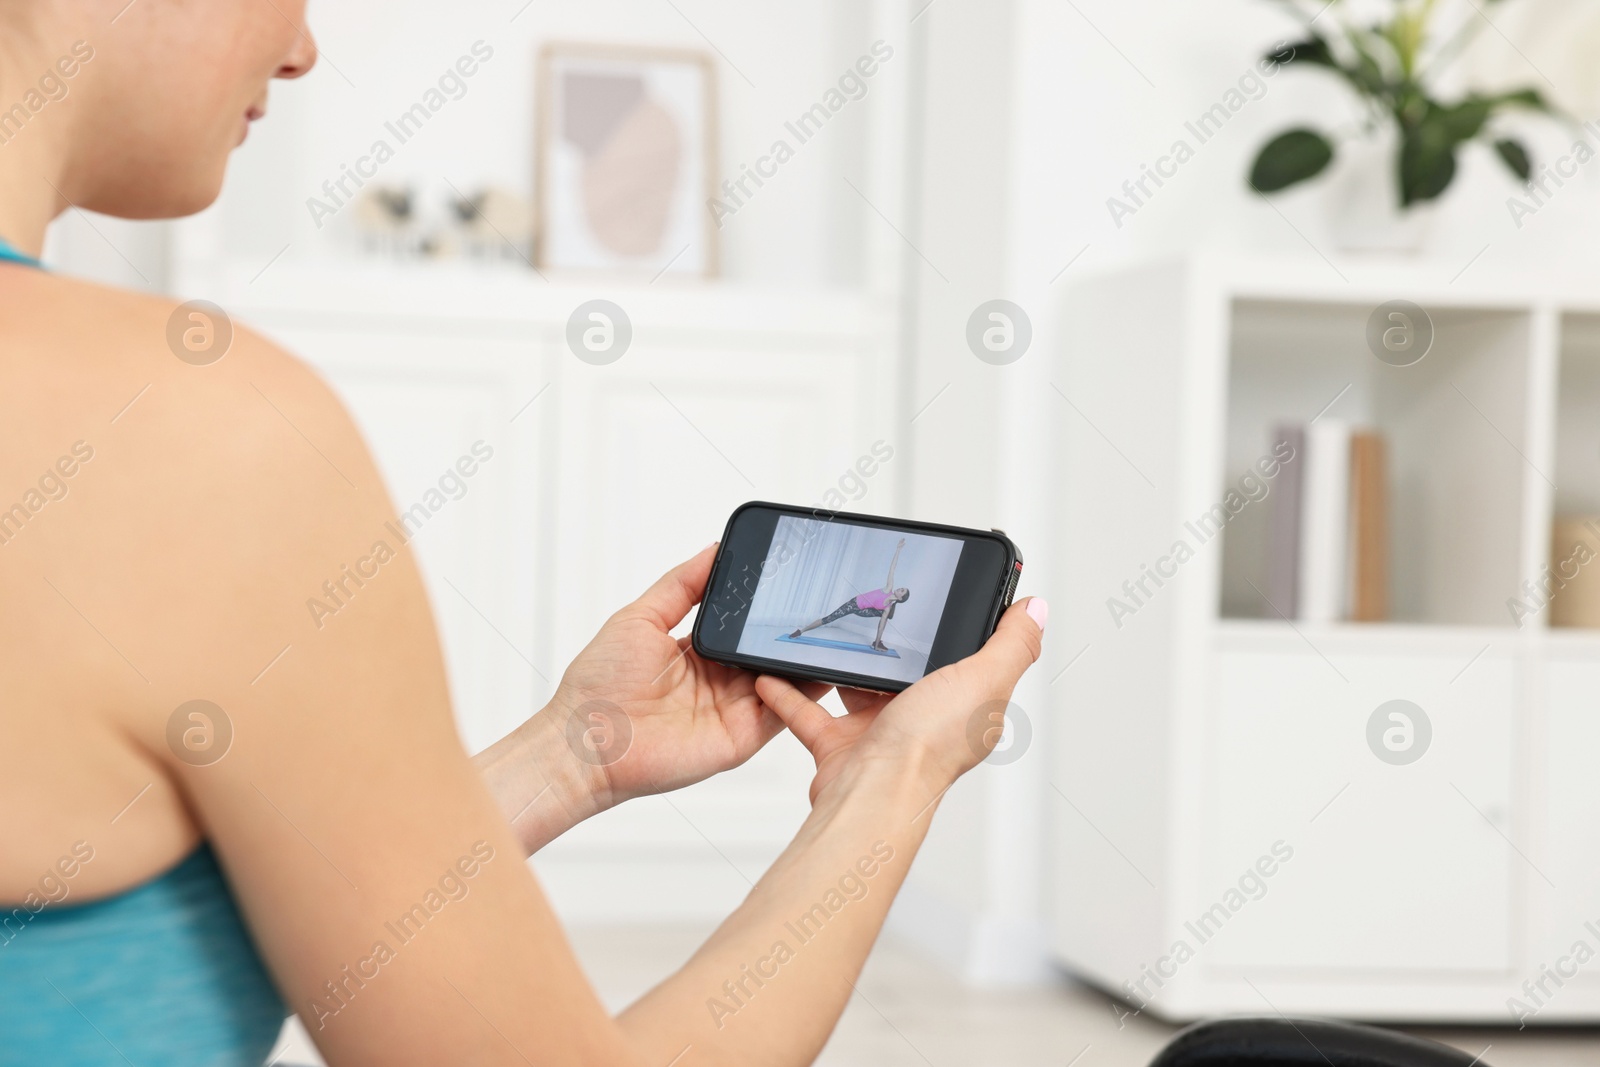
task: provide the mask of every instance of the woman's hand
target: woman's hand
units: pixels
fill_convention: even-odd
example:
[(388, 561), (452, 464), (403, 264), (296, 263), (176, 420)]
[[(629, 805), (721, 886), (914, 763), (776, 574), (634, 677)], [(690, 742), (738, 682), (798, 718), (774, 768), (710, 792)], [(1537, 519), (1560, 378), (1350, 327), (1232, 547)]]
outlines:
[(835, 718), (792, 682), (766, 675), (756, 680), (755, 691), (765, 704), (774, 710), (812, 753), (818, 768), (810, 791), (813, 805), (845, 771), (866, 761), (881, 760), (917, 767), (932, 796), (940, 795), (957, 778), (986, 757), (1000, 739), (1005, 709), (1016, 683), (1039, 656), (1048, 607), (1044, 600), (1035, 596), (1016, 604), (1004, 615), (994, 635), (977, 654), (929, 674), (896, 696), (843, 689), (840, 695), (849, 714)]
[[(715, 543), (659, 579), (645, 594), (613, 615), (566, 670), (550, 703), (521, 727), (473, 759), (480, 774), (530, 855), (580, 821), (629, 798), (680, 788), (743, 763), (785, 726), (755, 692), (756, 675), (703, 660), (693, 651), (688, 637), (674, 638), (670, 632), (703, 596), (715, 555)], [(819, 699), (829, 686), (805, 685), (802, 696)]]
[[(590, 767), (594, 794), (600, 810), (633, 797), (677, 789), (742, 764), (785, 726), (755, 693), (755, 674), (703, 660), (692, 649), (689, 637), (675, 638), (669, 633), (703, 597), (717, 549), (715, 543), (662, 577), (642, 597), (615, 613), (566, 670), (550, 707), (564, 719), (564, 732), (575, 757)], [(820, 698), (830, 687), (810, 684), (805, 691), (809, 698)]]

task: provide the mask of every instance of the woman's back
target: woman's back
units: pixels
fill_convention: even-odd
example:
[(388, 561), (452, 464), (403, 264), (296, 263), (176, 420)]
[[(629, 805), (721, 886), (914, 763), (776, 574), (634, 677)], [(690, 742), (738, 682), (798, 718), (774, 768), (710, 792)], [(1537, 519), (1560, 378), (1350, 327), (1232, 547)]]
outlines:
[(0, 266), (0, 526), (0, 675), (8, 679), (7, 698), (0, 705), (0, 730), (8, 737), (6, 774), (0, 775), (0, 817), (6, 826), (7, 847), (0, 854), (0, 902), (20, 902), (79, 840), (96, 852), (64, 886), (74, 904), (127, 889), (176, 864), (199, 843), (200, 832), (152, 745), (163, 690), (183, 681), (160, 638), (173, 629), (171, 602), (156, 594), (174, 555), (192, 550), (181, 529), (172, 529), (173, 543), (163, 547), (148, 526), (154, 517), (142, 502), (173, 494), (169, 475), (191, 461), (164, 448), (168, 430), (139, 415), (159, 412), (162, 392), (173, 393), (161, 360), (161, 307), (153, 300), (103, 290), (14, 265)]
[(0, 855), (0, 901), (16, 902), (79, 840), (96, 850), (69, 884), (72, 902), (93, 900), (142, 883), (188, 856), (203, 834), (171, 773), (166, 721), (188, 699), (211, 698), (251, 680), (282, 643), (252, 664), (231, 640), (271, 642), (264, 621), (231, 613), (229, 595), (241, 585), (232, 572), (269, 534), (250, 527), (271, 512), (247, 501), (274, 493), (273, 481), (251, 483), (273, 469), (253, 449), (283, 450), (298, 439), (264, 397), (270, 388), (291, 408), (301, 401), (289, 379), (312, 382), (306, 372), (247, 335), (220, 362), (201, 368), (179, 361), (165, 344), (171, 302), (107, 290), (17, 266), (0, 266), (0, 595), (0, 672), (9, 682), (0, 710), (0, 731), (14, 739), (0, 783), (0, 818), (5, 818), (7, 847)]

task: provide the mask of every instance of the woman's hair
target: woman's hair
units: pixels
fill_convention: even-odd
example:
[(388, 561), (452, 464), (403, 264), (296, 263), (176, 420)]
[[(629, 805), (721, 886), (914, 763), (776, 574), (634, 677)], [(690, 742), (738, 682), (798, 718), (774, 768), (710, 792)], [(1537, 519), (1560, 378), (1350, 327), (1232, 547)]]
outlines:
[(909, 588), (903, 587), (899, 587), (894, 590), (894, 594), (898, 601), (903, 603), (909, 600), (910, 592)]

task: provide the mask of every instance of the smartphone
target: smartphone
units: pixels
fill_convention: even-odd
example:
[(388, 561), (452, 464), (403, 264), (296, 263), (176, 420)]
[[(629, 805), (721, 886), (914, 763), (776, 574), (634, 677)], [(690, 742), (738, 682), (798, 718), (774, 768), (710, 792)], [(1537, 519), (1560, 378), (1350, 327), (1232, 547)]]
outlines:
[(971, 655), (985, 644), (1014, 595), (1023, 565), (1018, 547), (1003, 533), (752, 501), (739, 507), (729, 519), (692, 634), (693, 648), (706, 659), (754, 671), (884, 692), (899, 692), (931, 671)]

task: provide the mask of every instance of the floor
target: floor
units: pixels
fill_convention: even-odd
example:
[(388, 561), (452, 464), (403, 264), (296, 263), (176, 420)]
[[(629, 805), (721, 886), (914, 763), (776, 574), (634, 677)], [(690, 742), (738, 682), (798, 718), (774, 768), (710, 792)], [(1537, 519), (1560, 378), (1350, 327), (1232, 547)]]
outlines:
[[(1069, 983), (1054, 989), (1023, 991), (980, 991), (968, 989), (903, 945), (887, 938), (880, 943), (866, 967), (853, 1000), (818, 1063), (819, 1067), (1144, 1067), (1177, 1028), (1143, 1018), (1118, 1019), (1112, 1001), (1097, 992)], [(575, 948), (602, 997), (613, 1008), (621, 1008), (682, 963), (710, 931), (709, 927), (679, 926), (611, 927), (570, 930)], [(1600, 1028), (1524, 1031), (1486, 1028), (1416, 1033), (1462, 1048), (1486, 1067), (1589, 1067), (1600, 1062)], [(284, 1063), (320, 1063), (302, 1033), (288, 1030), (278, 1052)]]

